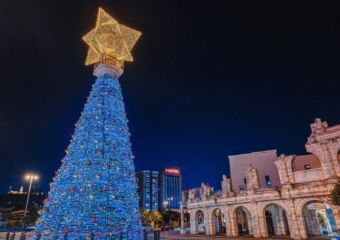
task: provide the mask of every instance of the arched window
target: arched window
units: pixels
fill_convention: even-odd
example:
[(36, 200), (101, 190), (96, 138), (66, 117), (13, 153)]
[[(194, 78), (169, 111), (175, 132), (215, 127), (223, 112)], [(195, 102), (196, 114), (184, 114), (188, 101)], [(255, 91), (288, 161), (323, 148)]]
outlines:
[(325, 236), (332, 235), (332, 233), (336, 232), (336, 225), (332, 209), (329, 205), (323, 202), (319, 201), (310, 201), (304, 205), (303, 210), (302, 208), (304, 218), (305, 220), (305, 224), (308, 236)]
[(235, 209), (235, 218), (236, 226), (238, 231), (238, 235), (248, 235), (252, 234), (251, 223), (251, 217), (250, 213), (246, 208), (242, 207), (239, 207)]
[(224, 235), (226, 232), (226, 226), (225, 222), (224, 215), (221, 210), (217, 208), (212, 212), (212, 216), (213, 232), (214, 235)]
[(195, 219), (197, 232), (199, 234), (205, 234), (206, 230), (205, 231), (204, 217), (204, 213), (200, 210), (199, 209), (196, 213)]

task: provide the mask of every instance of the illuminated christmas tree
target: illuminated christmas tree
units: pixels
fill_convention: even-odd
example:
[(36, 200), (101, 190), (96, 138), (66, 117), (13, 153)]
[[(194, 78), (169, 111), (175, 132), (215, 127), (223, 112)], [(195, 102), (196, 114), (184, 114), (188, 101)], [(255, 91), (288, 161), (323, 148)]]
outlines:
[(103, 10), (99, 9), (96, 27), (82, 38), (89, 46), (89, 50), (85, 65), (95, 64), (94, 74), (97, 78), (77, 125), (70, 144), (66, 151), (66, 155), (50, 186), (50, 191), (48, 197), (45, 201), (41, 217), (36, 229), (35, 239), (128, 239), (135, 240), (142, 239), (142, 231), (138, 206), (136, 181), (127, 121), (120, 84), (118, 78), (123, 72), (124, 61), (132, 61), (131, 50), (140, 36), (139, 32), (120, 24)]

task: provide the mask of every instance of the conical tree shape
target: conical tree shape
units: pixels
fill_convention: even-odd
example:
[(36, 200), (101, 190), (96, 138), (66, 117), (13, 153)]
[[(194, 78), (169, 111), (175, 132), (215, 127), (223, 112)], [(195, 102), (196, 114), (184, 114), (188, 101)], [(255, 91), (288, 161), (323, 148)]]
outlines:
[(74, 136), (66, 152), (66, 156), (62, 161), (62, 165), (51, 183), (49, 195), (45, 202), (40, 221), (36, 229), (36, 237), (40, 235), (42, 239), (126, 239), (136, 240), (142, 239), (142, 231), (139, 212), (134, 167), (126, 115), (119, 80), (111, 75), (104, 75), (98, 77), (93, 87), (80, 119), (76, 125)]

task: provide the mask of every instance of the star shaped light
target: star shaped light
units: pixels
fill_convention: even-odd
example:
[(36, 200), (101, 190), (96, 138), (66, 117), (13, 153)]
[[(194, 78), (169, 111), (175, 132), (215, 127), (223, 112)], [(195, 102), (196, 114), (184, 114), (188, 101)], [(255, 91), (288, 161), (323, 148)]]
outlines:
[(97, 64), (95, 63), (103, 62), (114, 67), (123, 68), (124, 61), (133, 61), (133, 58), (131, 54), (132, 49), (141, 35), (141, 32), (137, 31), (119, 23), (112, 17), (101, 8), (99, 8), (97, 18), (96, 27), (83, 37), (83, 40), (88, 44), (89, 48), (85, 64), (86, 65)]

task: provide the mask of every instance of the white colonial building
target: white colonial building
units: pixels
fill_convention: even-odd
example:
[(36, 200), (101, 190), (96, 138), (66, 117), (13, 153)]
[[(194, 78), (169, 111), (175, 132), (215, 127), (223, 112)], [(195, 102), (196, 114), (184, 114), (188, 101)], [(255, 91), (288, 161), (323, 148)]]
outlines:
[(311, 134), (305, 146), (309, 154), (300, 156), (293, 155), (276, 157), (276, 150), (265, 151), (245, 154), (229, 156), (231, 179), (223, 175), (222, 190), (217, 192), (206, 184), (202, 184), (200, 188), (190, 190), (183, 193), (182, 212), (182, 234), (186, 226), (190, 227), (191, 234), (202, 234), (211, 235), (224, 234), (228, 236), (251, 235), (257, 238), (273, 235), (282, 236), (286, 235), (294, 239), (304, 239), (316, 235), (334, 235), (340, 227), (340, 208), (331, 204), (328, 197), (337, 179), (340, 175), (340, 125), (329, 127), (327, 123), (316, 118), (315, 123), (311, 124)]

